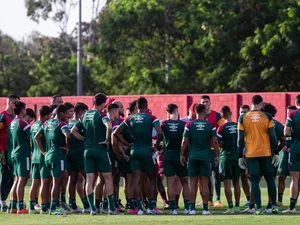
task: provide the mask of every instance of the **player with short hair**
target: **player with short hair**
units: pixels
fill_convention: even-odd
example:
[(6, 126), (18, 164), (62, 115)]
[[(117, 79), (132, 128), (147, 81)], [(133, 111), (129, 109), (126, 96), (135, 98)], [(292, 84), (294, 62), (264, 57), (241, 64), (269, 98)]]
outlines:
[(30, 108), (26, 108), (26, 116), (24, 118), (25, 121), (29, 124), (35, 120), (36, 120), (36, 115), (34, 111)]
[[(238, 160), (239, 160), (239, 155), (237, 147), (237, 123), (232, 121), (232, 112), (228, 106), (223, 106), (220, 111), (221, 116), (225, 120), (225, 124), (218, 127), (217, 132), (218, 138), (222, 148), (221, 151), (219, 161), (220, 159), (220, 173), (223, 177), (224, 183), (224, 189), (228, 204), (229, 209), (223, 214), (232, 214), (240, 212), (240, 187), (239, 183), (240, 171)], [(234, 187), (235, 205), (235, 210), (233, 207), (232, 195), (231, 186), (231, 181)]]
[[(46, 183), (45, 181), (44, 172), (41, 177), (41, 173), (42, 167), (44, 171), (44, 154), (40, 150), (37, 145), (34, 138), (45, 122), (50, 119), (51, 115), (51, 110), (49, 106), (43, 105), (39, 110), (39, 116), (38, 120), (32, 126), (30, 132), (30, 139), (32, 147), (31, 173), (32, 182), (31, 187), (29, 192), (30, 202), (30, 207), (29, 214), (36, 214), (37, 212), (35, 209), (34, 204), (36, 200), (36, 196), (38, 196), (38, 192), (42, 177), (41, 194), (42, 206), (41, 210), (41, 214), (48, 213), (49, 203), (50, 203), (48, 195), (49, 195), (49, 180), (50, 176), (48, 176)], [(42, 142), (45, 150), (45, 140), (43, 137)], [(47, 169), (49, 175), (51, 175), (47, 167)]]
[(179, 120), (178, 106), (174, 104), (169, 104), (166, 108), (167, 117), (168, 119), (163, 121), (161, 124), (164, 140), (164, 152), (163, 156), (164, 172), (167, 179), (167, 187), (168, 191), (169, 205), (171, 210), (170, 215), (177, 215), (177, 209), (175, 187), (175, 176), (179, 176), (181, 182), (183, 187), (184, 209), (184, 214), (189, 214), (189, 204), (190, 192), (188, 180), (188, 174), (187, 170), (186, 165), (182, 166), (180, 163), (180, 159), (181, 143), (183, 132), (184, 132), (185, 122)]
[(198, 104), (196, 107), (196, 120), (192, 122), (187, 123), (184, 131), (183, 138), (181, 146), (181, 156), (180, 161), (183, 166), (186, 164), (186, 160), (185, 153), (187, 146), (189, 146), (188, 167), (188, 175), (190, 178), (191, 195), (190, 202), (190, 210), (189, 215), (196, 215), (195, 203), (197, 191), (198, 182), (198, 178), (200, 175), (201, 183), (200, 181), (201, 186), (203, 203), (203, 210), (202, 215), (212, 215), (208, 210), (209, 192), (208, 182), (209, 182), (211, 163), (210, 157), (211, 145), (211, 138), (213, 143), (216, 154), (215, 161), (215, 165), (219, 164), (218, 163), (219, 149), (217, 137), (216, 132), (216, 128), (211, 125), (206, 119), (205, 121), (206, 113), (206, 107), (202, 104)]
[(6, 106), (5, 110), (0, 113), (0, 152), (1, 156), (0, 165), (0, 169), (2, 174), (2, 178), (0, 183), (1, 189), (0, 188), (1, 198), (1, 211), (5, 213), (8, 209), (8, 207), (6, 203), (6, 200), (9, 194), (11, 189), (14, 182), (13, 171), (11, 160), (11, 153), (12, 149), (8, 149), (8, 129), (9, 125), (13, 120), (15, 117), (14, 110), (14, 106), (15, 102), (20, 101), (20, 97), (14, 94), (7, 97)]
[[(162, 138), (162, 132), (158, 121), (155, 116), (146, 113), (148, 108), (148, 102), (146, 98), (140, 97), (137, 101), (138, 113), (128, 118), (115, 130), (114, 134), (119, 141), (126, 146), (130, 146), (128, 142), (124, 140), (122, 133), (129, 129), (133, 137), (133, 144), (131, 145), (131, 151), (130, 158), (131, 168), (133, 172), (133, 186), (135, 197), (138, 207), (138, 214), (141, 215), (144, 213), (142, 208), (141, 191), (141, 174), (142, 172), (147, 174), (149, 179), (149, 209), (147, 209), (147, 214), (158, 214), (155, 210), (156, 177), (155, 172), (155, 166), (152, 157), (152, 153), (158, 150), (160, 142)], [(154, 126), (157, 132), (157, 141), (154, 148), (152, 148), (152, 130)]]
[(271, 200), (273, 214), (278, 214), (278, 210), (276, 206), (276, 186), (273, 177), (272, 152), (278, 149), (274, 123), (272, 117), (269, 113), (260, 111), (263, 99), (260, 95), (254, 95), (252, 98), (252, 110), (249, 112), (240, 116), (238, 124), (238, 146), (240, 155), (243, 151), (244, 147), (246, 147), (245, 156), (251, 180), (251, 192), (257, 206), (256, 216), (264, 214), (261, 203), (259, 183), (261, 174), (264, 176), (267, 183), (269, 196)]
[[(283, 150), (283, 155), (282, 160), (280, 164), (280, 173), (278, 179), (278, 197), (277, 206), (281, 207), (283, 206), (282, 202), (283, 198), (283, 194), (285, 189), (285, 183), (286, 177), (290, 175), (289, 170), (289, 152)], [(287, 111), (287, 115), (289, 115), (289, 113), (295, 110), (297, 110), (297, 107), (294, 105), (289, 105), (287, 108), (286, 113)]]
[[(109, 214), (118, 214), (119, 212), (115, 210), (113, 190), (113, 180), (111, 170), (111, 164), (110, 159), (108, 155), (108, 149), (112, 130), (112, 126), (111, 122), (107, 116), (102, 112), (101, 112), (104, 108), (107, 98), (105, 94), (99, 93), (94, 96), (94, 106), (93, 110), (89, 110), (83, 115), (82, 119), (78, 121), (71, 131), (71, 134), (75, 136), (78, 140), (84, 141), (84, 162), (86, 173), (87, 173), (86, 190), (87, 197), (91, 208), (91, 215), (97, 215), (96, 207), (94, 203), (94, 185), (96, 171), (97, 172), (101, 173), (104, 179), (105, 183), (105, 187), (106, 195), (109, 200)], [(83, 130), (83, 136), (79, 134), (79, 130)]]
[(57, 94), (56, 94), (52, 96), (51, 99), (51, 105), (59, 105), (64, 103), (61, 95)]
[[(30, 125), (23, 119), (26, 115), (26, 104), (20, 101), (16, 101), (14, 108), (14, 112), (16, 116), (14, 120), (11, 122), (9, 131), (11, 139), (12, 147), (11, 157), (14, 170), (15, 179), (12, 190), (12, 194), (11, 198), (13, 201), (17, 200), (17, 214), (28, 214), (28, 210), (24, 206), (24, 192), (25, 186), (30, 175), (30, 144), (29, 140), (30, 132)], [(12, 207), (11, 212), (15, 209), (13, 203)], [(14, 198), (16, 194), (17, 199)]]
[(190, 122), (196, 119), (195, 106), (196, 108), (197, 103), (193, 103), (190, 107), (188, 112), (188, 116), (181, 118), (180, 120), (184, 121), (185, 123)]
[(64, 210), (60, 208), (59, 197), (60, 189), (62, 180), (65, 173), (66, 167), (65, 165), (66, 155), (68, 153), (70, 145), (70, 132), (68, 124), (68, 120), (67, 116), (68, 114), (68, 110), (66, 106), (61, 104), (56, 109), (56, 117), (45, 122), (41, 129), (38, 132), (35, 137), (35, 140), (41, 152), (45, 152), (44, 147), (42, 143), (42, 137), (45, 137), (46, 142), (45, 164), (50, 170), (52, 178), (52, 187), (51, 194), (50, 215), (60, 215), (65, 214)]
[(282, 212), (288, 214), (296, 213), (296, 209), (295, 207), (297, 200), (299, 192), (300, 169), (300, 150), (299, 146), (300, 140), (300, 129), (299, 125), (300, 119), (300, 95), (298, 94), (295, 99), (295, 104), (298, 109), (289, 113), (286, 122), (284, 130), (284, 134), (286, 137), (286, 142), (287, 150), (290, 154), (290, 175), (291, 179), (290, 190), (290, 205), (288, 209)]

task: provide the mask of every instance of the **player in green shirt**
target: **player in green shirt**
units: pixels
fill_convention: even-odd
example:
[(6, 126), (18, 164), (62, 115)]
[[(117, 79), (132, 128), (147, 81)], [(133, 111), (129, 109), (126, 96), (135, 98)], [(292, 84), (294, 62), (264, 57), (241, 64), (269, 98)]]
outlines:
[(16, 192), (17, 200), (17, 214), (28, 214), (28, 210), (24, 206), (24, 189), (30, 174), (30, 145), (29, 141), (30, 131), (30, 125), (23, 119), (26, 115), (26, 104), (22, 102), (15, 102), (14, 112), (17, 117), (11, 122), (9, 131), (11, 139), (12, 149), (11, 157), (14, 170), (15, 178), (14, 184), (12, 190), (12, 194), (11, 199), (16, 200), (14, 195)]
[(185, 151), (189, 145), (188, 168), (188, 174), (190, 178), (191, 195), (190, 202), (190, 213), (188, 214), (194, 215), (196, 214), (195, 205), (198, 183), (198, 177), (200, 176), (202, 188), (202, 192), (201, 194), (203, 201), (203, 215), (208, 215), (212, 214), (208, 211), (209, 189), (208, 185), (210, 174), (210, 170), (211, 166), (210, 164), (211, 138), (213, 143), (214, 149), (216, 153), (215, 161), (215, 165), (218, 165), (219, 149), (217, 137), (216, 133), (216, 129), (205, 119), (206, 115), (206, 107), (202, 104), (198, 104), (195, 109), (196, 113), (196, 120), (192, 122), (186, 124), (182, 142), (181, 147), (181, 154), (180, 161), (183, 167), (186, 163)]
[[(233, 122), (231, 116), (232, 118), (232, 112), (228, 106), (223, 106), (220, 111), (221, 116), (225, 120), (225, 124), (218, 127), (217, 132), (218, 138), (220, 143), (222, 147), (220, 154), (220, 173), (224, 179), (224, 189), (228, 204), (229, 209), (223, 214), (233, 214), (240, 211), (239, 207), (240, 201), (240, 186), (239, 184), (240, 170), (238, 162), (239, 160), (239, 156), (237, 148), (237, 123)], [(233, 209), (231, 185), (231, 180), (234, 188), (235, 204), (236, 210)]]
[[(148, 175), (149, 181), (149, 186), (148, 190), (149, 196), (149, 208), (147, 211), (148, 214), (158, 214), (154, 209), (155, 207), (156, 181), (155, 166), (152, 158), (152, 154), (159, 148), (159, 144), (162, 138), (162, 133), (158, 119), (154, 116), (147, 114), (146, 112), (148, 108), (148, 102), (146, 98), (140, 97), (137, 101), (138, 113), (128, 118), (115, 130), (114, 134), (120, 142), (126, 146), (130, 146), (128, 142), (124, 140), (122, 133), (129, 129), (133, 137), (133, 143), (131, 147), (130, 158), (131, 168), (133, 172), (133, 188), (135, 197), (138, 207), (138, 214), (141, 215), (143, 214), (142, 202), (141, 197), (141, 176), (142, 172)], [(155, 147), (156, 148), (152, 148), (152, 131), (154, 126), (157, 132), (157, 141)]]
[[(30, 139), (32, 147), (31, 173), (32, 182), (31, 187), (29, 192), (30, 198), (30, 209), (29, 214), (34, 214), (38, 213), (35, 210), (34, 205), (36, 198), (37, 195), (38, 197), (38, 192), (41, 181), (41, 166), (42, 160), (44, 163), (44, 155), (40, 150), (37, 145), (34, 138), (45, 122), (50, 119), (51, 115), (51, 111), (49, 106), (42, 106), (39, 110), (39, 119), (32, 125), (30, 135)], [(41, 192), (42, 206), (42, 210), (43, 212), (47, 212), (48, 208), (49, 198), (48, 199), (49, 191), (49, 182), (44, 183), (43, 181), (42, 183)], [(45, 149), (45, 140), (43, 137), (42, 142), (42, 143)], [(46, 193), (45, 189), (47, 189)]]
[[(111, 122), (107, 116), (103, 113), (101, 111), (104, 107), (107, 99), (106, 95), (99, 93), (94, 96), (94, 109), (87, 111), (71, 130), (72, 135), (78, 139), (84, 141), (84, 162), (86, 173), (87, 173), (86, 190), (87, 197), (91, 208), (91, 215), (97, 215), (96, 207), (94, 203), (94, 188), (95, 174), (97, 171), (102, 174), (105, 182), (105, 189), (107, 197), (109, 200), (109, 214), (116, 214), (120, 213), (115, 210), (113, 190), (113, 180), (111, 170), (111, 166), (110, 159), (108, 155), (108, 149), (112, 130), (112, 126)], [(79, 134), (78, 130), (83, 130), (83, 136)]]
[(166, 120), (161, 123), (161, 127), (163, 132), (164, 142), (164, 153), (163, 157), (164, 171), (165, 175), (167, 178), (167, 184), (169, 201), (169, 205), (171, 209), (170, 215), (177, 215), (177, 210), (175, 189), (176, 185), (175, 179), (175, 175), (179, 177), (183, 187), (184, 209), (184, 214), (189, 214), (189, 197), (190, 191), (188, 181), (188, 174), (186, 166), (182, 166), (180, 163), (180, 156), (181, 144), (182, 136), (184, 131), (185, 123), (184, 121), (178, 119), (179, 117), (178, 106), (174, 104), (169, 104), (166, 109), (168, 120)]
[(44, 147), (42, 143), (42, 138), (44, 135), (46, 142), (46, 146), (45, 162), (46, 166), (50, 169), (52, 177), (51, 203), (50, 206), (50, 215), (60, 215), (65, 214), (64, 210), (60, 208), (59, 197), (60, 189), (62, 180), (65, 173), (66, 168), (65, 164), (66, 154), (68, 153), (70, 144), (70, 132), (69, 127), (67, 121), (67, 107), (63, 105), (59, 105), (56, 109), (56, 114), (55, 118), (51, 119), (45, 122), (45, 123), (35, 136), (36, 143), (41, 152), (45, 152)]

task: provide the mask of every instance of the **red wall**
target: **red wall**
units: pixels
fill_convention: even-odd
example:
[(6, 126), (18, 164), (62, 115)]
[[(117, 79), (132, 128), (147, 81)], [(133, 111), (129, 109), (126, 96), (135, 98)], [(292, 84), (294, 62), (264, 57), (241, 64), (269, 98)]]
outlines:
[[(209, 94), (212, 103), (211, 108), (217, 111), (224, 105), (228, 105), (231, 109), (233, 113), (233, 119), (236, 121), (238, 118), (239, 106), (243, 104), (251, 105), (251, 99), (254, 94), (261, 94), (265, 101), (270, 102), (276, 106), (278, 111), (276, 119), (283, 123), (285, 122), (286, 114), (286, 107), (294, 102), (295, 96), (299, 93), (234, 93), (232, 94)], [(165, 107), (170, 103), (174, 103), (178, 105), (180, 113), (182, 117), (187, 115), (188, 109), (190, 105), (194, 102), (199, 103), (201, 94), (191, 94), (187, 95), (181, 94), (176, 95), (145, 95), (149, 103), (149, 107), (153, 112), (159, 119), (165, 119)], [(50, 105), (50, 97), (22, 97), (21, 100), (25, 102), (29, 108), (37, 109), (42, 105)], [(72, 102), (70, 103), (82, 102), (86, 103), (90, 107), (92, 107), (92, 96), (65, 96), (63, 98), (64, 102)], [(129, 95), (127, 96), (109, 96), (114, 98), (123, 102), (125, 109), (129, 102), (138, 98), (140, 95)], [(6, 98), (0, 98), (0, 105), (1, 109), (5, 109)]]

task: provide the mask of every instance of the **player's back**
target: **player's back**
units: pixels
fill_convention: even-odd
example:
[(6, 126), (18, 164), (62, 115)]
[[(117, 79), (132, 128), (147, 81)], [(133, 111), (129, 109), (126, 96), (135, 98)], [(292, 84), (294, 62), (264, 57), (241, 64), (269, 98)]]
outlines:
[(219, 127), (217, 132), (219, 137), (221, 138), (222, 149), (221, 152), (221, 156), (223, 156), (227, 158), (230, 158), (234, 160), (238, 159), (237, 139), (237, 123), (233, 122), (229, 122), (224, 124)]
[(292, 135), (291, 148), (290, 146), (291, 151), (296, 153), (300, 153), (300, 147), (299, 149), (300, 143), (300, 109), (292, 111), (288, 116), (287, 120), (287, 122), (291, 123)]
[(103, 113), (97, 110), (89, 110), (84, 114), (82, 118), (83, 131), (83, 135), (85, 138), (84, 145), (85, 149), (87, 147), (98, 148), (102, 146), (98, 144), (106, 140), (106, 127), (104, 123), (103, 124), (103, 119), (108, 119), (105, 113)]
[(283, 133), (284, 128), (282, 124), (278, 121), (274, 119), (273, 119), (275, 126), (275, 131), (277, 139), (277, 140), (281, 140), (279, 139), (284, 136)]
[(271, 150), (269, 132), (270, 128), (274, 127), (274, 123), (272, 117), (269, 113), (256, 110), (252, 110), (247, 113), (240, 116), (239, 121), (238, 129), (244, 131), (245, 137), (246, 157), (265, 157), (271, 155)]
[(162, 121), (161, 126), (163, 132), (164, 138), (164, 145), (166, 150), (180, 150), (181, 146), (182, 136), (184, 131), (185, 123), (184, 121), (178, 120), (164, 120), (166, 121)]
[(16, 118), (11, 122), (10, 126), (10, 131), (9, 129), (12, 147), (12, 157), (23, 155), (29, 156), (30, 154), (30, 146), (29, 141), (25, 132), (28, 128), (30, 132), (29, 126), (30, 127), (28, 123), (22, 119)]
[(51, 119), (47, 121), (46, 121), (44, 125), (43, 126), (44, 134), (46, 142), (46, 148), (47, 152), (52, 153), (62, 149), (59, 147), (64, 147), (66, 146), (65, 137), (63, 133), (62, 134), (62, 129), (64, 129), (64, 127), (68, 127), (68, 125), (66, 122), (60, 121), (57, 119)]

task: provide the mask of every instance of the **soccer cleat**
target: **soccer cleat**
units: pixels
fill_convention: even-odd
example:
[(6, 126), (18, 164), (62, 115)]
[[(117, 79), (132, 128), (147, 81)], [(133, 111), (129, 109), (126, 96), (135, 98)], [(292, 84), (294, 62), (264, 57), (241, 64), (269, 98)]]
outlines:
[(76, 209), (72, 209), (71, 207), (71, 213), (75, 213), (74, 214), (78, 213), (82, 213), (83, 210), (77, 207)]
[(90, 208), (83, 209), (82, 212), (83, 213), (89, 214), (91, 212), (91, 208), (89, 207)]
[(119, 198), (118, 203), (121, 209), (125, 209), (124, 205), (121, 203), (121, 198), (120, 200)]
[(241, 211), (239, 207), (235, 207), (237, 208), (234, 208), (234, 212), (236, 213), (240, 213)]
[(62, 208), (66, 211), (72, 212), (71, 211), (71, 209), (68, 205), (68, 204), (62, 201), (60, 201), (60, 204)]
[(176, 209), (175, 209), (171, 211), (170, 211), (169, 215), (177, 215), (178, 213)]
[(165, 203), (163, 203), (163, 206), (164, 210), (169, 209), (170, 209), (170, 208), (169, 204)]
[(214, 207), (219, 208), (223, 207), (223, 206), (220, 200), (218, 200), (214, 203)]
[(101, 208), (101, 213), (104, 214), (108, 214), (109, 210), (107, 209)]
[(118, 211), (117, 210), (113, 211), (109, 210), (108, 213), (108, 215), (119, 215), (122, 214)]
[(116, 210), (121, 213), (122, 213), (126, 212), (120, 207), (116, 207)]
[(137, 208), (135, 209), (130, 209), (129, 214), (134, 215), (138, 213), (138, 209)]
[(35, 204), (34, 206), (35, 210), (41, 210), (41, 206), (39, 204)]
[[(210, 201), (208, 201), (208, 206), (210, 207), (214, 207), (214, 203)], [(203, 206), (203, 205), (202, 204), (202, 206)]]
[(67, 213), (63, 208), (59, 207), (58, 208), (57, 206), (56, 211), (59, 211), (64, 215)]
[(152, 215), (157, 215), (161, 213), (158, 213), (155, 209), (151, 210), (148, 208), (147, 210), (147, 214)]
[(96, 208), (97, 213), (101, 213), (101, 209), (100, 208)]
[(128, 202), (125, 206), (125, 209), (130, 209), (130, 204)]
[(264, 215), (265, 214), (264, 210), (258, 210), (253, 214), (258, 215)]
[(91, 210), (90, 215), (93, 216), (97, 215), (97, 212), (96, 211), (92, 211)]
[(203, 210), (202, 215), (212, 215), (209, 211)]
[(1, 206), (1, 212), (7, 212), (8, 208), (8, 206), (6, 204), (5, 206)]
[(248, 208), (246, 209), (241, 211), (241, 213), (245, 213), (254, 214), (255, 213), (255, 209), (253, 207), (252, 209)]
[(138, 215), (143, 215), (144, 213), (144, 211), (142, 210), (138, 210), (138, 214), (137, 212)]
[(157, 208), (154, 208), (154, 209), (157, 213), (158, 214), (163, 214), (163, 212)]
[(17, 214), (17, 209), (11, 209), (7, 211), (8, 213), (13, 214)]
[(26, 209), (24, 208), (21, 210), (17, 210), (17, 214), (27, 214), (30, 212)]
[(42, 215), (50, 214), (50, 212), (48, 208), (46, 211), (41, 210), (40, 213)]
[(295, 214), (296, 213), (296, 209), (294, 208), (295, 209), (290, 210), (292, 209), (288, 209), (284, 211), (282, 211), (282, 213), (287, 214)]
[(189, 215), (190, 210), (186, 209), (185, 208), (183, 212), (184, 214), (185, 215)]
[(189, 215), (196, 215), (196, 210), (190, 210), (189, 213)]
[(279, 214), (279, 212), (278, 208), (274, 207), (273, 207), (271, 211), (272, 214)]
[(229, 209), (222, 214), (235, 214), (235, 213), (234, 209)]
[(249, 207), (250, 205), (250, 201), (247, 201), (244, 205), (244, 207)]
[(203, 206), (203, 201), (202, 201), (199, 203), (195, 205), (201, 207)]
[(29, 210), (29, 213), (27, 214), (40, 214), (35, 210)]
[(263, 211), (267, 214), (272, 214), (272, 209), (270, 208), (266, 209)]
[(278, 207), (283, 207), (283, 203), (278, 201), (276, 204)]
[(66, 214), (58, 210), (50, 210), (49, 215), (64, 215)]

